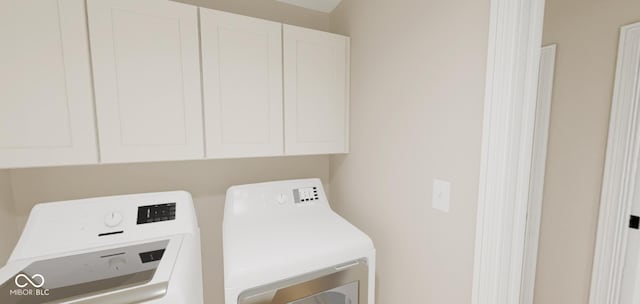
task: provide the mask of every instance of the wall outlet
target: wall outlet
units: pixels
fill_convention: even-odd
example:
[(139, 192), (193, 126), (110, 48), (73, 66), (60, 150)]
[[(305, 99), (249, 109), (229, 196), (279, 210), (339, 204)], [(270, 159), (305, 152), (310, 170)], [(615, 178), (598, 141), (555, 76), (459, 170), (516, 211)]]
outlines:
[(449, 212), (450, 206), (450, 182), (438, 179), (433, 179), (432, 200), (432, 208), (445, 212)]

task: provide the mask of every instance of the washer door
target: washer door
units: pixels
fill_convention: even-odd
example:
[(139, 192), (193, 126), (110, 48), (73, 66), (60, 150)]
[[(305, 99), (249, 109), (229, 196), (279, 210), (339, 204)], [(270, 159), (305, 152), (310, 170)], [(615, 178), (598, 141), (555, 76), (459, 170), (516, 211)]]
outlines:
[[(170, 240), (161, 240), (70, 255), (34, 261), (25, 268), (14, 273), (4, 282), (0, 282), (0, 303), (11, 304), (66, 303), (70, 301), (80, 301), (84, 303), (120, 303), (125, 300), (138, 302), (162, 297), (166, 294), (168, 283), (164, 282), (151, 283), (162, 261), (174, 265), (174, 260), (167, 261), (165, 251), (169, 248)], [(175, 243), (171, 243), (177, 251)], [(119, 291), (116, 293), (108, 293), (112, 291)], [(85, 299), (98, 295), (91, 299)]]
[(246, 291), (241, 294), (238, 300), (238, 304), (367, 304), (368, 286), (368, 268), (364, 260), (359, 260), (347, 264), (334, 267), (273, 284)]

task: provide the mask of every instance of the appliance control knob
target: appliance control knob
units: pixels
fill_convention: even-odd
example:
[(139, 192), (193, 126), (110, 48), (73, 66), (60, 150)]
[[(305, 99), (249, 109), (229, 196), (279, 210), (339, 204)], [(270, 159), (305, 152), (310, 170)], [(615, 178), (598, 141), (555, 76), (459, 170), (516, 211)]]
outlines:
[(280, 194), (278, 195), (276, 201), (277, 199), (278, 204), (283, 205), (286, 203), (286, 195), (284, 194)]
[(109, 267), (112, 270), (116, 272), (120, 271), (124, 269), (126, 264), (126, 260), (120, 257), (115, 257), (113, 258), (112, 258), (108, 261)]
[(115, 227), (121, 224), (123, 217), (119, 212), (111, 212), (105, 216), (104, 222), (107, 227)]

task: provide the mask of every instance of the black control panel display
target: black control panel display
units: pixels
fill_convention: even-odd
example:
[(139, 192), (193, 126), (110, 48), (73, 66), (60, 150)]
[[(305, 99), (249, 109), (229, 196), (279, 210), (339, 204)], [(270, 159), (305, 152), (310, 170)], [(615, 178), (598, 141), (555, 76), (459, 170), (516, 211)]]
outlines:
[(142, 263), (145, 263), (157, 261), (161, 260), (163, 255), (165, 251), (165, 249), (162, 249), (158, 250), (139, 253), (140, 258)]
[(166, 203), (168, 204), (163, 204), (142, 206), (138, 207), (138, 211), (137, 224), (144, 224), (163, 221), (174, 220), (176, 213), (176, 203)]

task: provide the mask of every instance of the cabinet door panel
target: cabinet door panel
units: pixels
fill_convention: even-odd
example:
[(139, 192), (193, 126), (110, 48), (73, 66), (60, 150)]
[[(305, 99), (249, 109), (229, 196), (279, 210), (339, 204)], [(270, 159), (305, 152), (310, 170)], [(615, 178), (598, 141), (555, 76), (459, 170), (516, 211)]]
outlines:
[(0, 50), (0, 82), (3, 86), (0, 90), (0, 168), (97, 163), (97, 152), (88, 42), (84, 0), (11, 0), (4, 3), (5, 8), (0, 11), (0, 41), (4, 42)]
[(284, 41), (284, 82), (285, 114), (285, 151), (286, 155), (307, 154), (342, 153), (348, 152), (349, 64), (349, 38), (343, 36), (307, 29), (285, 25), (283, 29)]
[(207, 157), (239, 157), (283, 155), (282, 87), (282, 63), (281, 24), (274, 22), (200, 8), (201, 21), (203, 75)]
[(96, 93), (96, 100), (101, 153), (103, 162), (149, 161), (160, 160), (194, 159), (204, 157), (198, 32), (197, 9), (188, 5), (167, 1), (141, 0), (137, 1), (117, 0), (91, 0), (89, 4), (89, 22)]

